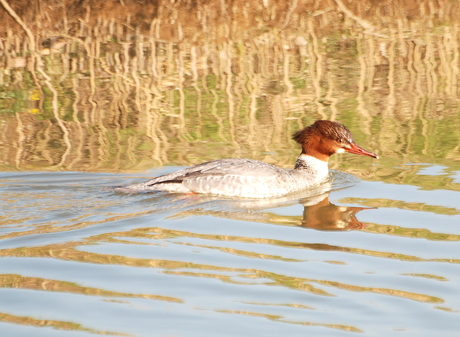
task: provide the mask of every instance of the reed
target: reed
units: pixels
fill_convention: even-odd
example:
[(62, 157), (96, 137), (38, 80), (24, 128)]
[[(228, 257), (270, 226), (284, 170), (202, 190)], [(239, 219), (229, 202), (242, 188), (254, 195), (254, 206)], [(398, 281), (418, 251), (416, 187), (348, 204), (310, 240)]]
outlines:
[[(187, 165), (223, 157), (250, 157), (289, 167), (298, 151), (290, 137), (293, 132), (318, 118), (341, 120), (351, 127), (358, 141), (394, 162), (430, 162), (435, 158), (442, 165), (444, 160), (458, 159), (459, 130), (459, 2), (429, 1), (419, 5), (407, 0), (391, 3), (332, 1), (271, 1), (235, 2), (193, 1), (147, 3), (142, 6), (135, 1), (92, 3), (77, 7), (77, 1), (51, 2), (46, 6), (27, 6), (21, 1), (6, 6), (7, 0), (0, 0), (1, 27), (0, 32), (0, 83), (2, 99), (0, 103), (0, 163), (2, 170), (57, 170), (136, 171), (163, 165)], [(332, 161), (332, 167), (349, 167), (340, 157)], [(432, 134), (440, 132), (448, 136), (448, 145)], [(390, 165), (374, 173), (387, 176), (391, 170)], [(367, 175), (369, 171), (356, 169), (356, 174)], [(407, 179), (406, 172), (394, 179)]]

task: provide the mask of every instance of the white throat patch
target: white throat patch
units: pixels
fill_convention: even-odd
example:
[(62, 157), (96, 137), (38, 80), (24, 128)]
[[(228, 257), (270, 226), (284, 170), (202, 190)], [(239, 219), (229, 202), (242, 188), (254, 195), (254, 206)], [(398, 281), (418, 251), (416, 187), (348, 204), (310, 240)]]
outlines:
[(323, 161), (312, 156), (304, 154), (301, 154), (297, 159), (303, 161), (306, 165), (306, 166), (310, 167), (313, 172), (315, 172), (316, 175), (320, 177), (326, 177), (328, 174), (328, 162)]

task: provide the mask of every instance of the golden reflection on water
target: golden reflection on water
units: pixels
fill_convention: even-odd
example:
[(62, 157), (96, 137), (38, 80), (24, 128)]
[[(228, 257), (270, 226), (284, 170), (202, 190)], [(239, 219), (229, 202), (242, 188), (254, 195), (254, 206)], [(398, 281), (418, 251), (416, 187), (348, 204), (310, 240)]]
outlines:
[[(428, 191), (439, 189), (459, 191), (460, 185), (453, 175), (460, 170), (459, 66), (460, 54), (459, 3), (450, 1), (426, 2), (327, 1), (315, 2), (252, 1), (249, 7), (244, 2), (167, 2), (159, 4), (104, 1), (96, 7), (65, 4), (23, 8), (23, 2), (14, 3), (18, 18), (0, 0), (0, 54), (0, 171), (138, 171), (166, 165), (188, 165), (224, 157), (248, 157), (290, 168), (299, 151), (290, 138), (292, 133), (319, 118), (338, 120), (349, 126), (357, 142), (381, 155), (377, 163), (358, 158), (335, 156), (330, 166), (370, 180), (417, 186)], [(385, 248), (366, 249), (355, 243), (331, 244), (322, 242), (263, 238), (252, 235), (203, 234), (190, 230), (170, 229), (153, 224), (123, 231), (98, 234), (59, 243), (0, 249), (0, 257), (42, 258), (81, 263), (156, 269), (160, 274), (217, 281), (222, 284), (275, 286), (332, 299), (340, 291), (377, 294), (429, 304), (447, 303), (433, 308), (453, 312), (449, 299), (430, 287), (418, 292), (399, 290), (398, 281), (382, 286), (364, 286), (326, 277), (309, 278), (285, 275), (260, 267), (233, 267), (178, 258), (141, 258), (90, 251), (105, 244), (131, 247), (168, 245), (207, 250), (257, 263), (270, 262), (297, 265), (307, 261), (305, 255), (288, 257), (258, 248), (268, 247), (317, 252), (338, 252), (344, 255), (319, 262), (349, 268), (347, 256), (380, 258), (393, 262), (423, 262), (457, 265), (460, 260), (439, 255), (429, 258), (417, 256), (418, 252)], [(198, 216), (289, 226), (305, 226), (306, 238), (311, 229), (336, 232), (352, 230), (398, 239), (424, 240), (446, 244), (460, 240), (460, 235), (433, 230), (357, 221), (356, 214), (367, 207), (393, 208), (458, 217), (458, 208), (377, 197), (341, 199), (341, 203), (357, 204), (363, 207), (335, 206), (326, 196), (310, 203), (304, 202), (298, 215), (280, 215), (267, 204), (230, 203), (234, 208), (206, 207), (207, 198), (195, 200), (168, 199), (169, 204), (158, 206), (155, 197), (144, 202), (157, 208), (140, 207), (125, 213), (116, 211), (120, 201), (103, 194), (76, 199), (61, 190), (8, 190), (9, 179), (0, 182), (6, 191), (0, 198), (7, 209), (0, 217), (1, 240), (45, 234), (64, 235), (68, 232), (95, 228), (161, 211), (170, 211), (169, 221), (188, 219)], [(187, 298), (109, 290), (48, 278), (8, 273), (0, 274), (0, 287), (103, 297), (106, 302), (138, 298), (170, 303), (185, 303)], [(307, 319), (292, 320), (277, 314), (264, 313), (258, 306), (286, 307), (319, 310), (293, 301), (281, 304), (267, 299), (267, 303), (249, 303), (251, 310), (211, 309), (216, 312), (259, 317), (282, 323), (317, 326), (362, 333), (363, 329), (350, 325), (316, 323)], [(40, 319), (0, 312), (1, 322), (94, 333), (121, 335), (115, 332), (94, 330), (72, 322)], [(423, 268), (397, 276), (446, 284), (452, 280)], [(441, 167), (440, 175), (423, 173), (425, 167), (435, 164)]]
[[(308, 292), (313, 294), (325, 296), (333, 295), (313, 285), (317, 284), (357, 292), (370, 292), (400, 297), (417, 301), (432, 303), (441, 303), (442, 299), (427, 295), (391, 289), (358, 286), (333, 281), (308, 279), (277, 274), (255, 269), (232, 268), (201, 264), (185, 261), (133, 258), (125, 256), (100, 254), (79, 250), (79, 246), (105, 242), (140, 245), (147, 244), (156, 244), (165, 240), (170, 240), (182, 238), (192, 238), (210, 241), (223, 242), (236, 242), (306, 249), (323, 249), (321, 245), (270, 239), (226, 236), (211, 234), (200, 234), (169, 229), (148, 227), (150, 228), (137, 228), (133, 231), (96, 235), (79, 242), (70, 242), (37, 247), (28, 247), (5, 249), (0, 251), (0, 257), (50, 257), (63, 260), (109, 265), (113, 264), (125, 266), (163, 269), (162, 273), (174, 275), (191, 276), (219, 279), (224, 282), (249, 285), (253, 282), (242, 282), (244, 278), (265, 280), (263, 284), (280, 286)], [(380, 252), (349, 247), (323, 246), (327, 250), (345, 251), (350, 253), (408, 261), (431, 261), (453, 263), (460, 263), (460, 260), (444, 259), (427, 259), (388, 252)], [(227, 254), (235, 254), (251, 258), (280, 260), (289, 263), (293, 263), (303, 261), (294, 259), (280, 259), (280, 257), (252, 252), (219, 247), (212, 247), (212, 245), (194, 245), (198, 247), (209, 247), (213, 249), (218, 249)], [(116, 296), (112, 293), (100, 290), (88, 289), (77, 286), (58, 283), (53, 289), (61, 287), (72, 287), (73, 291), (98, 292), (102, 296)], [(160, 296), (138, 295), (138, 296), (170, 301), (180, 301), (180, 299), (174, 299)], [(151, 243), (132, 241), (140, 238), (150, 240)], [(41, 280), (31, 280), (26, 278), (22, 283), (39, 282)], [(126, 294), (122, 296), (135, 297), (136, 295)], [(3, 282), (12, 283), (4, 277)], [(221, 272), (229, 272), (233, 275), (226, 275)], [(239, 280), (234, 280), (236, 272)], [(194, 271), (184, 271), (180, 269), (188, 269)]]
[[(317, 118), (339, 119), (350, 126), (359, 141), (386, 158), (380, 167), (362, 168), (354, 164), (353, 174), (369, 177), (382, 177), (395, 182), (411, 177), (413, 171), (396, 170), (390, 161), (429, 162), (436, 161), (453, 169), (459, 169), (458, 103), (459, 99), (459, 29), (457, 23), (444, 24), (446, 9), (459, 5), (448, 2), (427, 7), (404, 2), (387, 6), (370, 3), (363, 7), (337, 0), (328, 4), (301, 4), (291, 7), (283, 3), (267, 7), (255, 2), (252, 6), (210, 7), (204, 3), (184, 15), (185, 7), (169, 4), (160, 8), (153, 20), (145, 16), (154, 5), (148, 5), (134, 23), (126, 13), (138, 10), (137, 5), (116, 6), (103, 13), (86, 8), (77, 25), (70, 10), (64, 13), (68, 32), (55, 29), (64, 18), (51, 7), (49, 15), (51, 26), (42, 32), (29, 29), (26, 39), (10, 17), (3, 31), (5, 38), (0, 47), (0, 65), (4, 74), (0, 82), (3, 98), (1, 106), (0, 163), (2, 170), (80, 170), (103, 171), (138, 170), (170, 164), (187, 165), (222, 157), (222, 148), (226, 147), (226, 156), (255, 158), (290, 167), (298, 150), (290, 139), (292, 133)], [(231, 20), (216, 20), (215, 10), (235, 13)], [(353, 166), (337, 157), (331, 166), (349, 169)], [(452, 183), (452, 178), (433, 181), (433, 187)], [(115, 7), (123, 11), (119, 17), (110, 17)], [(260, 23), (252, 27), (248, 26), (248, 17)], [(411, 21), (402, 14), (414, 13)]]
[(36, 319), (31, 317), (23, 316), (19, 316), (0, 312), (0, 321), (7, 323), (19, 324), (21, 325), (39, 327), (51, 327), (58, 330), (71, 331), (83, 331), (88, 332), (94, 334), (106, 335), (121, 336), (131, 336), (128, 334), (124, 334), (108, 331), (100, 331), (88, 328), (86, 328), (80, 324), (72, 322), (43, 319)]
[(392, 207), (400, 209), (432, 213), (439, 214), (452, 215), (456, 215), (460, 214), (460, 210), (456, 208), (450, 207), (446, 207), (434, 205), (429, 205), (422, 203), (411, 202), (407, 202), (399, 200), (380, 199), (371, 199), (343, 198), (340, 202), (349, 203), (358, 203), (370, 207)]
[[(328, 278), (302, 277), (273, 272), (262, 267), (254, 267), (257, 262), (248, 267), (234, 267), (223, 264), (201, 263), (187, 257), (180, 258), (150, 258), (156, 253), (147, 253), (148, 258), (131, 257), (127, 254), (117, 254), (117, 249), (112, 250), (115, 254), (92, 252), (92, 247), (116, 245), (130, 247), (149, 245), (159, 247), (184, 246), (194, 250), (216, 251), (227, 256), (239, 257), (252, 261), (267, 261), (286, 264), (301, 264), (308, 261), (308, 254), (295, 254), (295, 258), (265, 252), (264, 247), (284, 248), (300, 250), (327, 251), (385, 259), (390, 261), (429, 262), (459, 264), (460, 260), (444, 258), (427, 258), (391, 251), (363, 249), (357, 245), (343, 244), (337, 245), (248, 236), (196, 232), (156, 226), (148, 226), (119, 231), (112, 229), (101, 234), (97, 233), (72, 241), (45, 245), (0, 249), (0, 258), (26, 258), (30, 259), (49, 258), (56, 260), (104, 266), (114, 265), (119, 266), (152, 269), (161, 274), (182, 279), (191, 277), (203, 280), (213, 280), (226, 284), (242, 286), (260, 285), (294, 290), (303, 293), (328, 298), (337, 297), (336, 291), (373, 294), (425, 303), (438, 304), (447, 302), (443, 297), (430, 295), (430, 291), (407, 291), (391, 285), (387, 287), (363, 285)], [(61, 233), (91, 228), (105, 223), (111, 225), (120, 220), (137, 219), (144, 215), (157, 211), (178, 208), (171, 220), (191, 218), (198, 215), (214, 218), (218, 217), (245, 220), (250, 202), (235, 200), (231, 211), (226, 207), (221, 213), (218, 206), (208, 208), (213, 212), (208, 212), (204, 206), (211, 201), (211, 197), (203, 196), (200, 204), (200, 198), (190, 199), (189, 203), (175, 204), (182, 199), (172, 197), (167, 204), (159, 207), (158, 203), (152, 202), (155, 210), (147, 208), (126, 214), (112, 214), (103, 208), (103, 204), (93, 203), (92, 198), (82, 200), (80, 207), (88, 208), (89, 218), (69, 215), (67, 221), (55, 221), (38, 217), (28, 220), (18, 216), (14, 219), (4, 219), (11, 230), (2, 235), (1, 240), (22, 237), (31, 237), (38, 234)], [(185, 303), (186, 299), (181, 297), (131, 291), (115, 291), (81, 285), (76, 282), (69, 282), (56, 279), (3, 273), (0, 277), (1, 287), (5, 289), (25, 289), (58, 293), (70, 293), (104, 298), (108, 300), (123, 298), (128, 299), (143, 299), (171, 303)], [(305, 198), (312, 203), (303, 203), (303, 216), (283, 216), (267, 210), (270, 205), (252, 209), (248, 221), (257, 221), (257, 212), (264, 222), (280, 225), (299, 226), (321, 218), (321, 211), (326, 209), (325, 213), (328, 219), (334, 218), (341, 224), (341, 228), (327, 227), (323, 230), (357, 229), (343, 226), (345, 218), (352, 223), (357, 221), (353, 214), (365, 208), (337, 206), (331, 204), (326, 194), (316, 198)], [(397, 236), (402, 238), (438, 240), (446, 242), (459, 240), (458, 235), (431, 232), (425, 229), (414, 229), (360, 222), (359, 229), (364, 232)], [(361, 331), (357, 326), (319, 323), (305, 319), (293, 320), (283, 316), (270, 314), (252, 304), (253, 308), (246, 311), (221, 308), (208, 310), (261, 317), (284, 323), (320, 326), (356, 332)], [(58, 329), (91, 331), (81, 325), (58, 320), (45, 323), (37, 319), (4, 313), (0, 317), (2, 321), (37, 326), (51, 326)], [(60, 196), (44, 194), (43, 200), (30, 200), (35, 208), (60, 211), (69, 208), (69, 203)], [(446, 281), (445, 277), (434, 274), (406, 273), (407, 277), (431, 279), (435, 281)], [(336, 264), (347, 267), (347, 258), (342, 256), (343, 261), (321, 261), (329, 264)], [(90, 219), (92, 208), (99, 211), (100, 219)], [(12, 192), (10, 201), (25, 199), (20, 194)], [(118, 207), (110, 200), (106, 200), (106, 207)], [(276, 302), (268, 300), (266, 305), (277, 306)], [(343, 216), (350, 208), (353, 216)], [(298, 305), (294, 301), (285, 305), (293, 306)], [(439, 310), (452, 310), (446, 305)], [(99, 334), (112, 332), (93, 330)], [(336, 207), (336, 211), (331, 212), (330, 207)]]
[(322, 324), (309, 322), (290, 321), (282, 318), (282, 316), (272, 315), (261, 313), (246, 311), (224, 310), (217, 310), (217, 312), (224, 313), (245, 315), (257, 317), (262, 317), (271, 320), (284, 323), (304, 325), (307, 326), (319, 326), (353, 332), (364, 332), (359, 329), (355, 327), (343, 325), (335, 324)]
[(142, 298), (180, 303), (182, 300), (176, 298), (156, 295), (144, 294), (129, 294), (123, 293), (88, 287), (83, 287), (73, 283), (64, 281), (45, 279), (34, 277), (26, 277), (19, 275), (10, 275), (4, 274), (0, 276), (0, 287), (7, 288), (25, 289), (36, 290), (41, 290), (55, 292), (65, 292), (92, 296), (113, 297)]

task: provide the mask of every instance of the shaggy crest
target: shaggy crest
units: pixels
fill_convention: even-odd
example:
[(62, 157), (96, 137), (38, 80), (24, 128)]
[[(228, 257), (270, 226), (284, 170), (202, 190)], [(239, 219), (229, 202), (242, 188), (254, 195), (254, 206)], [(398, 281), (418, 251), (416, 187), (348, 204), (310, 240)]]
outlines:
[(325, 120), (318, 120), (313, 124), (295, 133), (292, 138), (294, 140), (298, 143), (302, 145), (306, 144), (313, 135), (320, 135), (326, 138), (338, 141), (343, 140), (352, 141), (352, 136), (349, 130), (343, 125), (337, 122)]

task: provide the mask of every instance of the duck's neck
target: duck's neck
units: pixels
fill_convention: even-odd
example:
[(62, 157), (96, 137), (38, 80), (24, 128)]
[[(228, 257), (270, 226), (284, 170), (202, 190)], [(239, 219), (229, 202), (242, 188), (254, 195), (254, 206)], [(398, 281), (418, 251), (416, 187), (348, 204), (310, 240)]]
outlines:
[(305, 154), (301, 154), (297, 159), (295, 165), (294, 170), (298, 170), (300, 171), (305, 170), (316, 176), (326, 177), (328, 173), (328, 162), (318, 159), (315, 157)]

